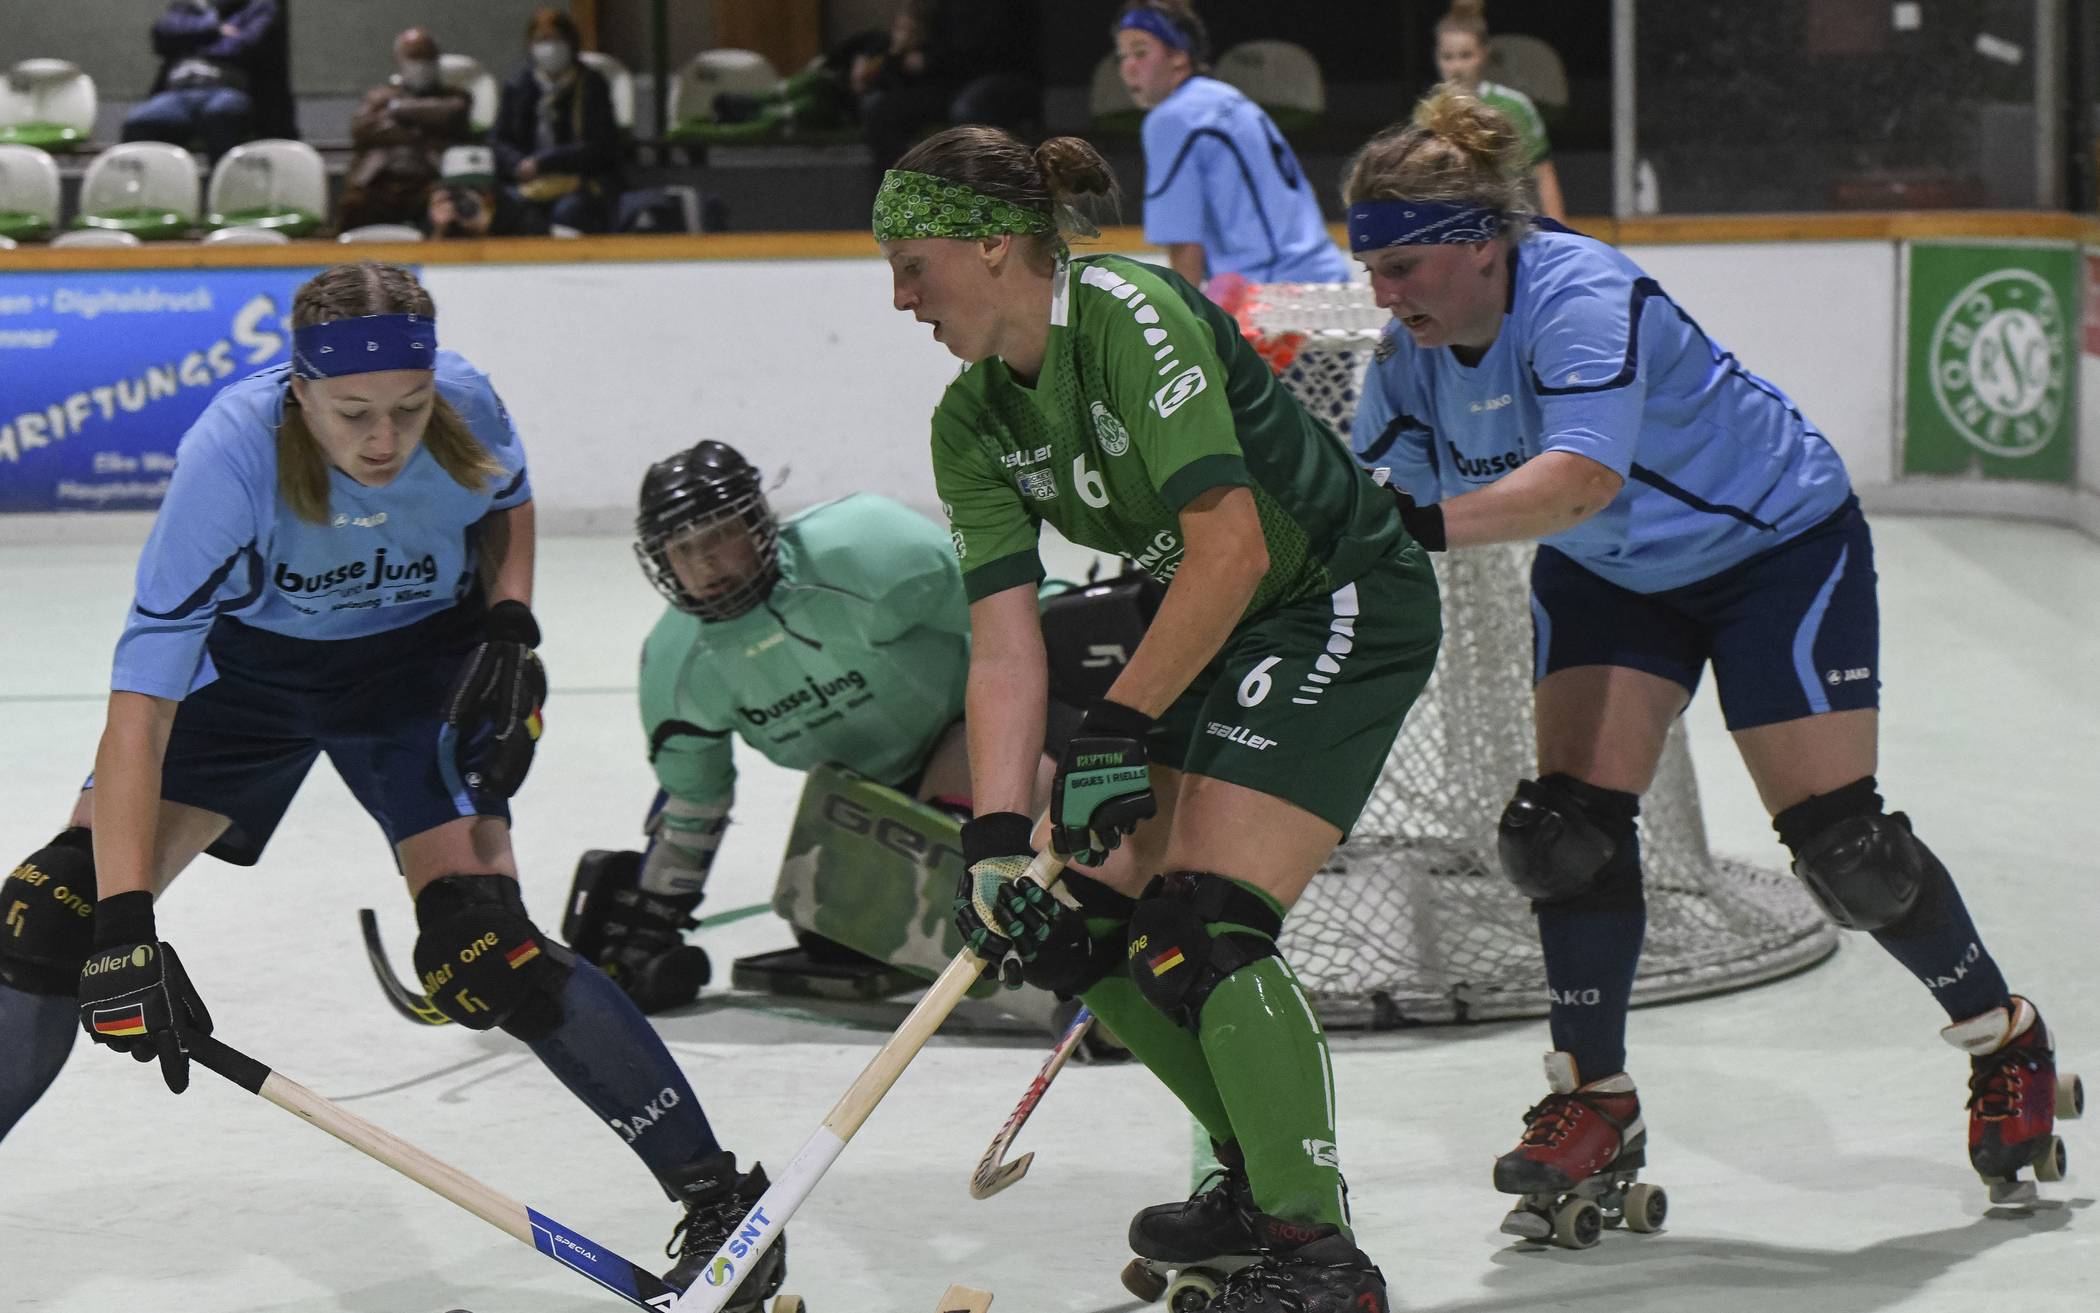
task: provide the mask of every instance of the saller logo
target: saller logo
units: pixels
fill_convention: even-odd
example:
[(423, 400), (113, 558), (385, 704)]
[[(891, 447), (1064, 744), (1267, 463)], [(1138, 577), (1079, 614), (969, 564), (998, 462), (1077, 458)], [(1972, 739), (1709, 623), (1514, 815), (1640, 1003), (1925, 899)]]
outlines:
[(1201, 366), (1191, 366), (1159, 389), (1150, 403), (1151, 408), (1163, 419), (1169, 416), (1189, 400), (1207, 388), (1207, 378)]

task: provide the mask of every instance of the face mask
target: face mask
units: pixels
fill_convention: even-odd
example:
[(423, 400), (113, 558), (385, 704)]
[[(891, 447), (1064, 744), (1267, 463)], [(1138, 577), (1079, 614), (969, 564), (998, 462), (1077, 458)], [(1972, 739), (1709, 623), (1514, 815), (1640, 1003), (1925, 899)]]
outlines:
[(440, 84), (439, 67), (434, 61), (422, 60), (407, 60), (399, 64), (399, 80), (404, 89), (419, 93), (426, 93), (437, 89)]
[(537, 71), (548, 77), (554, 77), (566, 72), (571, 63), (572, 53), (568, 45), (560, 41), (539, 41), (531, 44), (530, 53), (533, 64)]

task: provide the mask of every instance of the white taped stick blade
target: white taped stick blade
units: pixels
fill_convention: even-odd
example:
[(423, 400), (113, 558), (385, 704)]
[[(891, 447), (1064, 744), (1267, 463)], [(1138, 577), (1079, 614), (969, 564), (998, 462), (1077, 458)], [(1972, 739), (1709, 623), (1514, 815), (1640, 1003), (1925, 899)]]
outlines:
[(993, 1297), (992, 1293), (957, 1284), (949, 1287), (937, 1307), (937, 1313), (985, 1313), (992, 1305)]

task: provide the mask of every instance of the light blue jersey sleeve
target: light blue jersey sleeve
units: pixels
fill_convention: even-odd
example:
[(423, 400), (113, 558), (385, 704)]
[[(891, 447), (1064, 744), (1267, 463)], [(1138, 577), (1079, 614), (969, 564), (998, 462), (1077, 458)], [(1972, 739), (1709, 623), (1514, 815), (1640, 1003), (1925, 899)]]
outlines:
[(1520, 303), (1519, 312), (1527, 322), (1511, 324), (1511, 329), (1528, 347), (1526, 354), (1540, 416), (1538, 451), (1564, 450), (1589, 458), (1625, 478), (1633, 465), (1643, 427), (1648, 385), (1636, 341), (1640, 300), (1633, 295), (1633, 279), (1624, 267), (1594, 265), (1588, 278), (1559, 284), (1535, 303)]
[(1146, 185), (1143, 216), (1146, 241), (1161, 246), (1178, 243), (1204, 243), (1210, 234), (1204, 179), (1206, 170), (1200, 160), (1190, 160), (1187, 153), (1196, 147), (1195, 133), (1198, 125), (1189, 119), (1187, 103), (1177, 106), (1173, 96), (1150, 111), (1143, 120), (1141, 136), (1146, 168)]
[(1409, 407), (1415, 404), (1408, 396), (1410, 379), (1403, 368), (1384, 368), (1394, 357), (1394, 335), (1401, 331), (1397, 324), (1389, 323), (1365, 378), (1357, 412), (1351, 422), (1351, 442), (1360, 463), (1374, 472), (1384, 471), (1386, 484), (1406, 492), (1418, 505), (1428, 505), (1444, 498), (1434, 463), (1434, 434)]

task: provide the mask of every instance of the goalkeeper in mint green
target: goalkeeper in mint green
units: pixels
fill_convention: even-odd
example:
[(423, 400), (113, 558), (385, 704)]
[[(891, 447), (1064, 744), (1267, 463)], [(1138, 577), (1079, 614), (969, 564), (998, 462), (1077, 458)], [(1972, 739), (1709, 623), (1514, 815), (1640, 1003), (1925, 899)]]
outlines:
[[(1058, 137), (1033, 150), (994, 128), (958, 127), (924, 141), (887, 174), (875, 205), (874, 232), (893, 271), (894, 301), (967, 365), (933, 414), (931, 458), (971, 606), (967, 717), (975, 817), (962, 832), (969, 874), (956, 902), (964, 938), (1008, 979), (1079, 995), (1183, 1102), (1216, 1141), (1223, 1170), (1190, 1201), (1145, 1209), (1132, 1222), (1131, 1290), (1155, 1298), (1168, 1271), (1233, 1270), (1219, 1299), (1245, 1313), (1383, 1313), (1384, 1280), (1351, 1236), (1335, 1139), (1333, 1078), (1324, 1034), (1276, 943), (1284, 915), (1357, 817), (1433, 664), (1441, 631), (1434, 575), (1384, 493), (1278, 383), (1229, 318), (1177, 275), (1117, 256), (1071, 259), (1057, 231), (1073, 197), (1112, 191), (1108, 167), (1086, 142)], [(1047, 666), (1035, 608), (1042, 524), (1083, 545), (1129, 557), (1169, 586), (1143, 643), (1062, 752), (1051, 793), (1049, 843), (1062, 854), (1100, 854), (1128, 836), (1137, 860), (1130, 875), (1069, 873), (1054, 895), (1020, 876), (1036, 842), (1029, 814)]]

